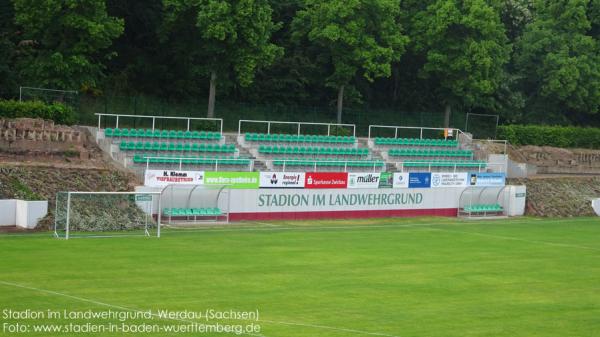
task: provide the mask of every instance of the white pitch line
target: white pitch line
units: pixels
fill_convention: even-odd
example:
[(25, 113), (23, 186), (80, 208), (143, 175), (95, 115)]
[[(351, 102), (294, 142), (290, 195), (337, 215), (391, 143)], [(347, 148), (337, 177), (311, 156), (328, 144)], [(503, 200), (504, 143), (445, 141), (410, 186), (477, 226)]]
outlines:
[(399, 336), (382, 333), (372, 332), (363, 331), (359, 330), (344, 328), (339, 328), (327, 326), (311, 324), (302, 323), (286, 322), (275, 321), (263, 320), (261, 319), (260, 321), (285, 325), (298, 326), (308, 327), (315, 328), (331, 330), (338, 331), (353, 333), (357, 334), (377, 336), (392, 337), (399, 337)]
[(587, 250), (600, 251), (600, 248), (569, 244), (552, 242), (535, 240), (530, 240), (519, 238), (507, 236), (489, 234), (483, 233), (454, 230), (450, 230), (437, 228), (426, 228), (426, 230), (447, 232), (451, 232), (470, 235), (487, 237), (499, 239), (508, 240), (518, 241), (530, 243), (547, 245), (554, 246), (569, 248), (576, 248), (583, 249)]
[[(104, 302), (67, 294), (55, 291), (23, 285), (16, 283), (8, 282), (0, 280), (0, 284), (49, 294), (69, 298), (80, 301), (95, 304), (101, 306), (109, 307), (125, 311), (138, 312), (143, 313), (144, 311), (137, 309), (129, 308)], [(386, 333), (371, 332), (345, 328), (327, 326), (303, 323), (298, 323), (274, 321), (260, 319), (259, 321), (268, 323), (284, 325), (300, 326), (321, 329), (346, 332), (363, 335), (390, 337), (398, 337), (400, 336), (385, 334)], [(163, 319), (168, 319), (193, 324), (197, 322), (173, 318), (161, 317), (155, 313), (151, 315)], [(263, 335), (245, 333), (242, 334), (260, 337), (266, 337)]]
[[(143, 311), (138, 309), (130, 308), (112, 304), (90, 299), (71, 295), (55, 291), (39, 288), (27, 286), (21, 284), (3, 281), (0, 280), (0, 284), (24, 289), (31, 290), (44, 293), (68, 298), (83, 302), (91, 303), (96, 305), (108, 307), (124, 311), (128, 311), (138, 313), (146, 313)], [(157, 317), (164, 320), (170, 320), (182, 322), (190, 324), (196, 324), (197, 322), (182, 319), (166, 317), (161, 317), (160, 315), (151, 313), (152, 316)], [(266, 337), (263, 335), (247, 333), (242, 333), (242, 334), (259, 337)]]
[[(246, 227), (224, 228), (185, 229), (174, 231), (164, 231), (163, 235), (192, 233), (203, 232), (203, 233), (218, 232), (252, 232), (275, 231), (291, 231), (346, 230), (358, 229), (403, 228), (434, 227), (432, 226), (462, 226), (485, 225), (499, 225), (522, 224), (526, 224), (531, 222), (531, 218), (527, 220), (511, 220), (507, 222), (503, 222), (500, 220), (494, 220), (493, 223), (487, 222), (483, 223), (477, 221), (445, 223), (400, 224), (372, 225), (347, 225), (315, 226), (276, 227)], [(552, 220), (544, 221), (543, 224), (562, 222), (566, 220), (560, 219)]]

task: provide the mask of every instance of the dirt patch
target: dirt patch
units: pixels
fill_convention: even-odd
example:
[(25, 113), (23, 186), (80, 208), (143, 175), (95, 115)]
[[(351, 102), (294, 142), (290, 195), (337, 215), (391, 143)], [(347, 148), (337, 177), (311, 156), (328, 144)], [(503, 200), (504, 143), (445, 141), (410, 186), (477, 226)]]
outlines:
[(600, 177), (562, 177), (540, 178), (538, 177), (533, 179), (509, 179), (507, 184), (520, 185), (527, 185), (526, 215), (550, 217), (596, 216), (591, 206), (591, 199), (600, 197)]

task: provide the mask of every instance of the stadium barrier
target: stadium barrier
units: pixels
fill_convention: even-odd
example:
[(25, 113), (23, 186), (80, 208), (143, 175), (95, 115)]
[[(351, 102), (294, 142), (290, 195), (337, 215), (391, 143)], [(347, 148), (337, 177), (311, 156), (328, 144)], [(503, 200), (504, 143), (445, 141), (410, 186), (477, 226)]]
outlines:
[[(151, 171), (146, 180), (147, 186), (139, 187), (138, 191), (157, 191), (163, 189), (164, 184), (195, 184), (209, 186), (227, 186), (229, 190), (228, 197), (228, 212), (230, 221), (253, 220), (277, 220), (331, 218), (358, 218), (400, 216), (457, 216), (460, 208), (464, 209), (465, 204), (460, 202), (462, 193), (468, 189), (496, 188), (499, 192), (494, 200), (494, 205), (498, 204), (506, 214), (515, 215), (523, 214), (520, 206), (510, 201), (516, 197), (508, 194), (512, 189), (505, 186), (505, 175), (501, 173), (473, 172), (398, 172), (394, 173), (382, 172), (253, 172), (201, 172)], [(180, 205), (173, 203), (169, 207), (205, 208), (203, 203)], [(165, 179), (155, 179), (162, 174)]]
[(600, 199), (593, 199), (591, 202), (592, 207), (595, 212), (599, 217), (600, 215)]

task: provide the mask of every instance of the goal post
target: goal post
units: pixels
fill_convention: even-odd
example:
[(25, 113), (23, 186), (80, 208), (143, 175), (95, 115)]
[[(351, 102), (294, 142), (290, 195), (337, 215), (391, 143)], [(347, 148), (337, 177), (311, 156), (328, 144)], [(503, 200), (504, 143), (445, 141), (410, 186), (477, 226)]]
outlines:
[(161, 201), (161, 192), (72, 192), (57, 192), (55, 215), (54, 233), (57, 238), (91, 237), (128, 235), (155, 236), (160, 237), (161, 221), (160, 215)]

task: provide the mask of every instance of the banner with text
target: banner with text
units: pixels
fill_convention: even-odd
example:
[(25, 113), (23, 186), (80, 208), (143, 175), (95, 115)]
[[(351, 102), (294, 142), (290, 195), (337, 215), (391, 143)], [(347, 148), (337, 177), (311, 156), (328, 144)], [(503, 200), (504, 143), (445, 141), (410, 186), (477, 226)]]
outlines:
[(348, 188), (378, 188), (380, 183), (380, 173), (348, 173)]
[(408, 182), (408, 188), (430, 188), (431, 186), (431, 173), (429, 172), (418, 172), (414, 173), (409, 173)]
[(490, 187), (498, 187), (505, 186), (506, 177), (505, 173), (493, 173), (469, 173), (469, 185), (473, 186)]
[(204, 184), (204, 171), (187, 171), (165, 170), (146, 170), (145, 173), (144, 185), (152, 187), (165, 187), (169, 185), (199, 185)]
[(305, 182), (305, 172), (260, 172), (260, 182), (259, 184), (260, 188), (304, 188)]
[(390, 172), (381, 172), (380, 174), (380, 178), (378, 187), (381, 188), (392, 188), (393, 186), (393, 182), (394, 174)]
[(348, 184), (348, 172), (311, 172), (305, 174), (305, 188), (317, 189), (318, 188), (346, 188)]
[(468, 173), (464, 172), (453, 173), (433, 172), (431, 175), (431, 188), (450, 187), (466, 187), (468, 184)]
[(259, 172), (218, 172), (206, 171), (204, 178), (204, 184), (209, 185), (230, 185), (229, 188), (240, 189), (255, 189), (259, 188)]
[(396, 188), (408, 188), (409, 184), (409, 173), (395, 172), (397, 173), (393, 173), (393, 187)]

